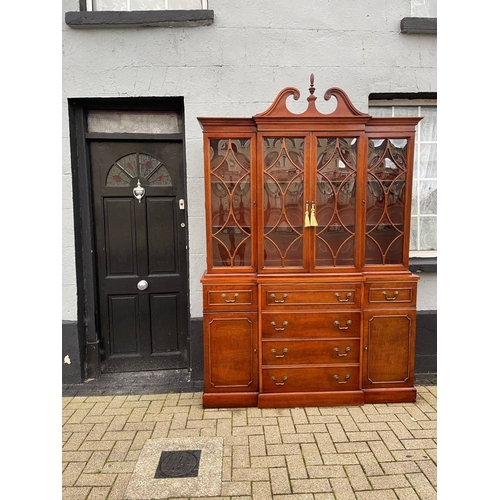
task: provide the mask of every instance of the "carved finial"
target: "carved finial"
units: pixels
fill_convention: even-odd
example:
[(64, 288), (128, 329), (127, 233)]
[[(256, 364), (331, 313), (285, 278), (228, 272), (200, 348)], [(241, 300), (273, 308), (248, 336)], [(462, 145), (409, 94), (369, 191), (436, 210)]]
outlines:
[(315, 92), (314, 81), (314, 74), (311, 74), (310, 77), (310, 86), (309, 91), (312, 96)]

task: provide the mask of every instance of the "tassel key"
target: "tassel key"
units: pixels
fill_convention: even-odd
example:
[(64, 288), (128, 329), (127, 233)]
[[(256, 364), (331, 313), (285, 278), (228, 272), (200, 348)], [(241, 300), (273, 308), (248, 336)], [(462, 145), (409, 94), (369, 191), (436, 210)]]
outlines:
[(311, 223), (310, 225), (309, 208), (309, 202), (306, 202), (305, 215), (304, 223), (304, 227), (310, 227)]
[(317, 220), (315, 214), (316, 209), (315, 208), (315, 204), (313, 201), (311, 205), (310, 220), (310, 226), (313, 227), (317, 227), (318, 225)]

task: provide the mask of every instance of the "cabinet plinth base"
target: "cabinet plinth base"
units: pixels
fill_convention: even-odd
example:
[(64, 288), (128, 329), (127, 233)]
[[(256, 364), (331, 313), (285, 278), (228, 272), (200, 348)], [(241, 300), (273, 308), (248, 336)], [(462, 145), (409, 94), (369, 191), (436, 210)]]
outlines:
[(258, 393), (254, 392), (238, 393), (203, 393), (203, 408), (232, 408), (255, 407), (257, 406)]
[(321, 392), (293, 393), (262, 393), (258, 395), (258, 408), (283, 408), (298, 407), (317, 406), (321, 407), (328, 406), (337, 406), (341, 405), (350, 406), (364, 405), (364, 396), (363, 391), (358, 391)]
[(372, 389), (364, 389), (365, 399), (365, 403), (391, 403), (412, 402), (416, 401), (417, 392), (415, 387), (411, 387), (409, 388), (394, 388)]

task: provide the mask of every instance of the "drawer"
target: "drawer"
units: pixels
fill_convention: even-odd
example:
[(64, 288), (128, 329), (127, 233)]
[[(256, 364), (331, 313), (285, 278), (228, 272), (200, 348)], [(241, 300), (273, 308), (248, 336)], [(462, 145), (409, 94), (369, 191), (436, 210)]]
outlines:
[(352, 365), (335, 367), (329, 366), (305, 367), (263, 367), (262, 374), (262, 386), (263, 392), (310, 392), (359, 390), (359, 365), (353, 364)]
[(256, 309), (258, 300), (257, 285), (203, 285), (203, 294), (204, 310), (208, 311), (223, 310), (243, 310)]
[(267, 340), (262, 342), (262, 365), (308, 364), (351, 363), (359, 363), (359, 347), (360, 343), (359, 339), (341, 339), (339, 340), (305, 340), (281, 341)]
[(302, 339), (309, 338), (340, 338), (349, 337), (360, 338), (360, 333), (361, 313), (354, 311), (328, 312), (285, 312), (281, 311), (273, 312), (267, 311), (262, 313), (262, 338), (271, 338), (282, 339), (297, 338)]
[(299, 309), (308, 309), (353, 308), (360, 308), (361, 287), (360, 283), (350, 283), (343, 285), (320, 284), (268, 285), (262, 285), (262, 309), (269, 309), (288, 308)]
[(403, 304), (407, 306), (412, 306), (416, 305), (417, 290), (417, 286), (416, 282), (373, 282), (371, 283), (367, 283), (367, 289), (365, 295), (365, 304), (384, 304), (384, 306), (397, 305)]

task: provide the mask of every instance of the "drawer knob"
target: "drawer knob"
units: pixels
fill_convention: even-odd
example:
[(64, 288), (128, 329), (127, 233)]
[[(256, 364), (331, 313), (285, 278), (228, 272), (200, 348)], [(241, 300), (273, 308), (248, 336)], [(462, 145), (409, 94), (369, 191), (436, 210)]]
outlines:
[(281, 303), (285, 302), (285, 300), (288, 296), (285, 292), (282, 296), (282, 299), (277, 299), (275, 294), (273, 292), (270, 296), (274, 301), (276, 303)]
[(226, 303), (234, 303), (239, 295), (240, 294), (236, 293), (232, 296), (235, 298), (231, 299), (228, 299), (226, 294), (224, 293), (221, 295), (223, 299), (224, 299)]
[(346, 326), (340, 326), (340, 322), (336, 320), (334, 323), (335, 327), (336, 325), (339, 330), (347, 330), (352, 323), (352, 321), (347, 319)]
[(399, 293), (400, 292), (396, 290), (394, 293), (392, 297), (389, 297), (387, 292), (385, 291), (382, 292), (386, 300), (396, 300), (397, 297)]
[(337, 298), (339, 302), (348, 302), (352, 295), (352, 293), (350, 292), (348, 292), (345, 299), (341, 299), (340, 297), (341, 297), (339, 293), (335, 293), (335, 297)]
[(276, 349), (271, 349), (271, 352), (274, 354), (275, 358), (284, 358), (286, 353), (288, 352), (288, 349), (286, 348), (284, 348), (281, 355), (277, 355), (276, 353), (277, 353)]
[(334, 347), (334, 352), (336, 353), (338, 357), (346, 357), (351, 350), (350, 346), (345, 348), (345, 353), (340, 353), (340, 349), (336, 347), (335, 349)]
[(277, 327), (275, 321), (273, 321), (270, 323), (272, 327), (273, 326), (276, 331), (281, 331), (285, 330), (286, 326), (288, 325), (288, 321), (283, 321), (282, 326), (283, 327)]
[(271, 379), (275, 384), (275, 385), (279, 386), (283, 386), (287, 380), (289, 378), (286, 376), (284, 376), (282, 380), (282, 382), (277, 382), (277, 380), (275, 376), (272, 376)]
[(339, 384), (346, 384), (349, 379), (350, 379), (350, 375), (348, 374), (345, 375), (345, 379), (344, 381), (340, 381), (338, 375), (334, 375), (334, 380)]

